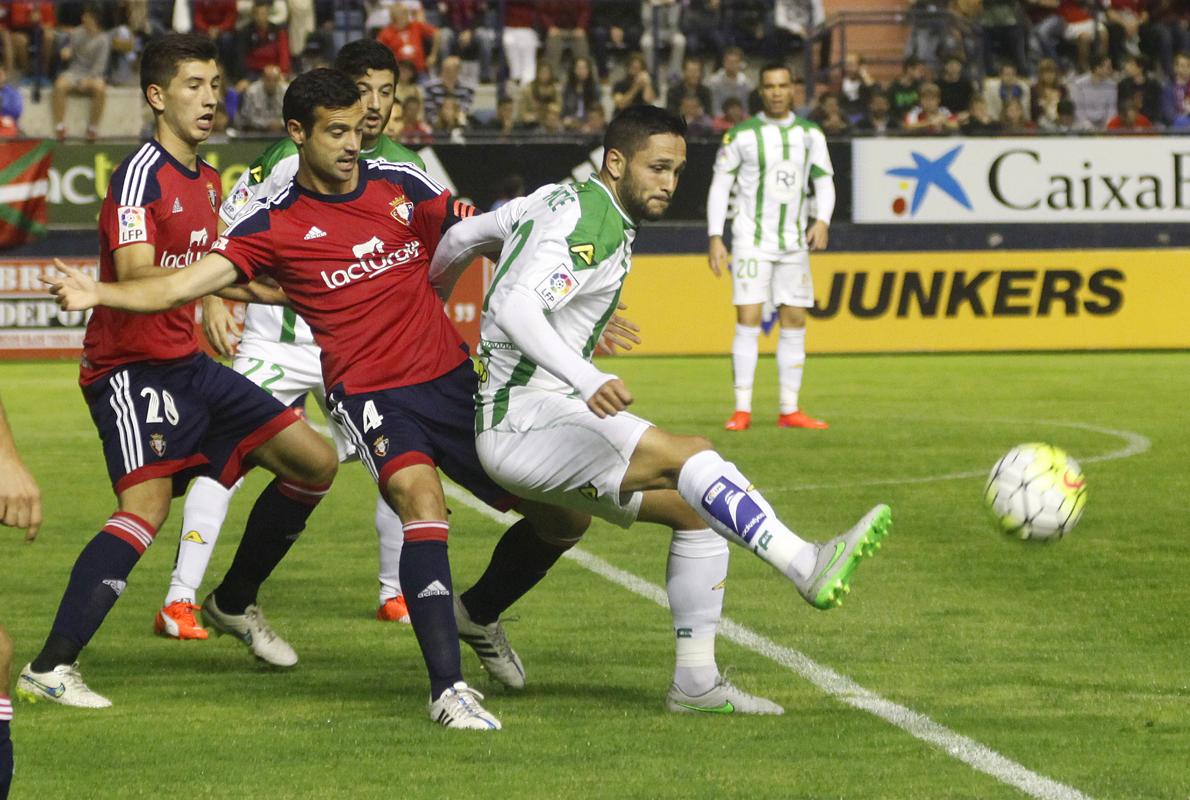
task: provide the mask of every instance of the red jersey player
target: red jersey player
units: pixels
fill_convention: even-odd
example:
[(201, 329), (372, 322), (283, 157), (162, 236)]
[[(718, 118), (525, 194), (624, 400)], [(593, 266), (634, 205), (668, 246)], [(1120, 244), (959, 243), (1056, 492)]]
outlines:
[[(431, 678), (430, 718), (450, 728), (499, 729), (500, 723), (477, 702), (483, 697), (462, 681), (453, 592), (448, 564), (446, 506), (436, 466), (491, 505), (505, 509), (517, 501), (485, 475), (475, 453), (473, 428), (475, 377), (465, 349), (428, 281), (429, 260), (444, 230), (473, 212), (413, 165), (357, 161), (364, 113), (355, 84), (345, 74), (321, 68), (297, 77), (286, 92), (284, 110), (288, 133), (300, 150), (297, 178), (266, 200), (248, 206), (203, 259), (164, 280), (98, 284), (72, 268), (52, 288), (65, 308), (80, 309), (99, 305), (144, 312), (173, 307), (263, 272), (275, 277), (311, 328), (322, 353), (324, 378), (335, 421), (348, 432), (386, 499), (404, 521), (405, 541), (399, 568), (412, 623)], [(541, 561), (523, 574), (530, 587), (585, 529), (589, 517), (521, 500), (516, 507), (526, 516), (508, 532), (551, 544)], [(509, 648), (508, 668), (519, 673), (500, 680), (523, 685), (523, 667)]]
[[(257, 657), (278, 666), (291, 666), (298, 660), (291, 647), (273, 633), (256, 604), (256, 590), (288, 550), (337, 471), (335, 452), (297, 415), (247, 379), (198, 352), (190, 303), (172, 310), (143, 316), (99, 308), (87, 324), (80, 382), (101, 440), (119, 508), (78, 556), (45, 647), (18, 677), (18, 694), (91, 709), (109, 706), (110, 701), (87, 688), (77, 669), (77, 658), (123, 590), (129, 574), (166, 518), (172, 496), (181, 493), (193, 473), (205, 470), (229, 487), (253, 464), (263, 465), (279, 476), (259, 496), (233, 563), (222, 583), (203, 603), (206, 623), (243, 640)], [(150, 41), (141, 59), (141, 86), (155, 116), (155, 137), (126, 159), (114, 174), (100, 214), (101, 274), (106, 281), (161, 283), (165, 274), (186, 274), (214, 238), (220, 187), (217, 173), (197, 157), (196, 148), (211, 132), (220, 78), (214, 44), (204, 37), (171, 34)]]

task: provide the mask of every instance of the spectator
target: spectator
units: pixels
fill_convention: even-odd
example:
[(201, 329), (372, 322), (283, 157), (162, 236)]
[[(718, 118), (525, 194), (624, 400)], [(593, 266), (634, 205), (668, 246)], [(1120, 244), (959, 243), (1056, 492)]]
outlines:
[(1062, 39), (1065, 26), (1065, 21), (1059, 12), (1060, 0), (1023, 0), (1026, 14), (1031, 23), (1032, 29), (1033, 48), (1040, 53), (1042, 59), (1057, 62), (1059, 57), (1058, 44)]
[(429, 144), (433, 142), (432, 128), (422, 120), (422, 102), (420, 97), (410, 96), (403, 103), (401, 109), (401, 124), (397, 132), (397, 137), (404, 145), (420, 145)]
[(1058, 121), (1052, 132), (1058, 133), (1079, 133), (1092, 130), (1089, 124), (1077, 118), (1073, 101), (1065, 99), (1058, 103), (1057, 107), (1058, 113)]
[(627, 64), (627, 75), (621, 80), (613, 85), (613, 104), (617, 112), (634, 105), (650, 105), (656, 102), (656, 93), (643, 55), (639, 53), (634, 53), (629, 56)]
[(362, 4), (365, 15), (365, 29), (370, 37), (374, 37), (386, 26), (391, 22), (391, 14), (390, 9), (395, 0), (363, 0)]
[(0, 10), (7, 11), (8, 15), (4, 26), (9, 34), (5, 43), (5, 64), (8, 69), (28, 74), (34, 70), (29, 56), (31, 51), (40, 53), (41, 59), (40, 68), (43, 75), (49, 74), (49, 67), (53, 52), (54, 31), (58, 21), (54, 2), (50, 0), (27, 0), (23, 2), (7, 2), (0, 2)]
[(1121, 109), (1126, 101), (1133, 103), (1141, 115), (1153, 122), (1164, 122), (1162, 107), (1162, 91), (1160, 83), (1149, 76), (1147, 56), (1126, 55), (1123, 59), (1123, 68), (1124, 76), (1118, 84), (1117, 106)]
[(919, 96), (919, 105), (908, 112), (904, 119), (903, 128), (906, 133), (929, 135), (949, 134), (959, 131), (959, 122), (950, 110), (941, 105), (941, 93), (939, 87), (932, 83), (926, 83), (921, 86)]
[(591, 20), (591, 0), (542, 0), (540, 11), (541, 26), (545, 31), (546, 39), (544, 52), (545, 58), (552, 66), (556, 74), (563, 74), (562, 59), (564, 53), (569, 52), (573, 60), (590, 57), (590, 50), (587, 34)]
[(1168, 79), (1163, 90), (1163, 111), (1162, 118), (1172, 124), (1185, 115), (1190, 112), (1190, 52), (1184, 52), (1178, 54), (1174, 60), (1174, 71), (1172, 77)]
[(91, 100), (85, 139), (93, 142), (98, 136), (98, 126), (105, 104), (107, 86), (105, 76), (109, 60), (111, 43), (100, 23), (99, 11), (96, 6), (88, 4), (83, 10), (81, 24), (70, 32), (69, 42), (60, 52), (60, 59), (69, 66), (54, 81), (52, 96), (52, 111), (55, 134), (59, 141), (64, 140), (66, 135), (65, 117), (67, 96), (71, 94), (85, 95)]
[(816, 27), (826, 19), (822, 0), (774, 0), (772, 23), (768, 30), (764, 45), (765, 58), (783, 63), (792, 53), (804, 51), (807, 46)]
[(969, 110), (975, 87), (974, 83), (968, 79), (965, 73), (965, 66), (961, 58), (952, 55), (945, 59), (942, 76), (938, 83), (941, 93), (941, 104), (960, 116)]
[(282, 104), (286, 88), (280, 68), (275, 65), (267, 65), (262, 72), (260, 77), (249, 85), (243, 94), (234, 123), (238, 131), (254, 133), (279, 133), (285, 129)]
[(709, 116), (697, 95), (689, 94), (682, 99), (677, 113), (685, 120), (689, 137), (697, 138), (710, 138), (714, 132), (714, 126), (713, 119)]
[(579, 128), (586, 117), (590, 109), (602, 105), (601, 87), (594, 71), (594, 64), (589, 57), (574, 58), (569, 72), (562, 99), (563, 116), (568, 127)]
[(501, 185), (499, 196), (490, 204), (489, 211), (494, 211), (514, 199), (525, 195), (525, 180), (523, 176), (518, 173), (511, 173), (506, 175)]
[(1137, 104), (1130, 98), (1122, 102), (1119, 106), (1119, 113), (1108, 121), (1105, 129), (1109, 130), (1131, 132), (1152, 130), (1153, 125), (1150, 119), (1138, 110)]
[(1036, 132), (1037, 126), (1025, 115), (1024, 104), (1018, 98), (1011, 98), (1003, 101), (1001, 120), (1001, 132), (1005, 135), (1030, 135)]
[(242, 92), (246, 91), (248, 84), (262, 75), (266, 65), (277, 65), (285, 76), (292, 74), (292, 68), (287, 30), (269, 21), (270, 7), (268, 0), (255, 0), (251, 12), (250, 23), (239, 33), (237, 46), (239, 69), (237, 80), (237, 89)]
[(139, 83), (138, 64), (142, 40), (140, 34), (147, 36), (147, 9), (141, 7), (146, 13), (142, 14), (138, 12), (136, 3), (131, 0), (124, 0), (116, 9), (117, 24), (107, 32), (111, 54), (108, 67), (107, 80), (110, 85), (121, 86), (131, 86)]
[(689, 0), (683, 16), (683, 31), (687, 41), (687, 55), (696, 55), (702, 58), (717, 59), (727, 46), (727, 34), (724, 10), (722, 0)]
[(539, 125), (546, 106), (552, 104), (562, 105), (562, 91), (551, 66), (548, 62), (543, 61), (537, 64), (537, 74), (535, 79), (521, 89), (518, 116), (519, 122), (525, 126)]
[[(943, 51), (961, 55), (965, 61), (968, 78), (980, 83), (985, 76), (985, 41), (984, 30), (981, 24), (983, 9), (982, 0), (951, 0), (951, 12), (943, 16)], [(928, 64), (934, 65), (936, 58), (925, 57)]]
[(1117, 89), (1110, 58), (1104, 55), (1097, 58), (1092, 71), (1072, 80), (1070, 93), (1078, 120), (1085, 123), (1092, 129), (1103, 130), (1107, 122), (1117, 114)]
[(8, 73), (6, 68), (0, 63), (0, 138), (20, 137), (19, 120), (23, 110), (23, 99), (18, 89), (7, 82)]
[(738, 98), (730, 97), (722, 104), (721, 115), (714, 119), (714, 128), (716, 132), (726, 132), (745, 120), (746, 116), (743, 104)]
[(893, 116), (900, 120), (911, 110), (919, 105), (920, 97), (920, 90), (926, 75), (926, 68), (923, 62), (915, 57), (908, 57), (903, 62), (901, 72), (892, 83), (889, 88), (889, 97), (891, 104)]
[[(1030, 117), (1040, 121), (1040, 111), (1038, 106), (1045, 96), (1048, 90), (1056, 90), (1059, 95), (1059, 99), (1066, 98), (1068, 94), (1067, 89), (1061, 78), (1057, 63), (1053, 59), (1043, 58), (1038, 64), (1036, 80), (1030, 91), (1032, 103)], [(1056, 107), (1053, 112), (1056, 120)]]
[(873, 91), (879, 90), (879, 86), (869, 73), (862, 55), (853, 51), (847, 53), (844, 62), (841, 86), (841, 102), (843, 110), (850, 120), (854, 122), (862, 118), (868, 106), (868, 102)]
[(235, 32), (238, 14), (235, 0), (190, 0), (193, 32), (211, 38), (216, 44), (221, 62), (225, 64), (233, 64), (235, 59)]
[(712, 106), (712, 98), (710, 90), (703, 84), (703, 65), (701, 59), (689, 55), (683, 62), (681, 79), (670, 85), (666, 97), (666, 108), (674, 113), (678, 113), (682, 102), (687, 96), (695, 96), (704, 110)]
[(829, 92), (824, 94), (819, 98), (818, 105), (811, 117), (821, 128), (826, 136), (845, 136), (851, 132), (851, 125), (843, 113), (838, 96)]
[(518, 128), (516, 113), (515, 102), (511, 97), (505, 96), (498, 101), (494, 118), (480, 126), (480, 130), (490, 134), (497, 134), (504, 137), (512, 137)]
[(539, 121), (533, 132), (538, 135), (554, 138), (564, 136), (567, 132), (563, 121), (561, 103), (549, 103), (543, 107), (539, 116)]
[(455, 97), (444, 97), (433, 116), (432, 130), (437, 136), (446, 138), (455, 143), (462, 143), (465, 124), (465, 117), (462, 112), (461, 105)]
[(870, 96), (866, 114), (856, 125), (857, 132), (869, 135), (883, 136), (898, 130), (899, 126), (897, 118), (892, 114), (892, 105), (888, 95), (881, 91), (873, 91)]
[(969, 109), (961, 126), (962, 134), (968, 136), (990, 136), (997, 135), (1001, 130), (1001, 123), (989, 113), (987, 100), (981, 94), (972, 97)]
[(580, 133), (602, 138), (607, 126), (606, 113), (602, 105), (590, 107), (579, 131)]
[(735, 46), (727, 48), (723, 53), (722, 66), (706, 82), (712, 96), (711, 103), (712, 107), (722, 109), (726, 99), (736, 98), (744, 108), (753, 86), (744, 71), (743, 51)]
[(771, 0), (729, 0), (728, 9), (730, 14), (729, 33), (735, 43), (741, 47), (748, 54), (759, 56), (764, 53), (771, 22)]
[(460, 76), (462, 61), (458, 56), (447, 56), (442, 62), (439, 77), (427, 83), (424, 90), (426, 115), (432, 118), (437, 116), (437, 112), (445, 99), (453, 99), (458, 103), (460, 116), (465, 120), (470, 115), (475, 93), (475, 89), (461, 81)]
[(640, 8), (638, 0), (601, 0), (594, 6), (593, 17), (592, 43), (599, 74), (609, 76), (612, 59), (623, 59), (640, 47), (641, 28), (640, 23)]
[(1138, 56), (1141, 52), (1141, 26), (1147, 26), (1149, 21), (1148, 0), (1110, 0), (1106, 10), (1106, 22), (1109, 45), (1108, 50), (1115, 66), (1122, 67), (1124, 55)]
[(1026, 20), (1020, 0), (983, 0), (983, 11), (980, 21), (984, 38), (983, 50), (985, 74), (992, 75), (994, 61), (1011, 61), (1019, 74), (1026, 74), (1028, 69)]
[(1159, 63), (1163, 74), (1167, 79), (1174, 75), (1174, 53), (1190, 50), (1190, 8), (1184, 0), (1150, 0), (1150, 22), (1146, 29), (1142, 29), (1142, 36), (1148, 40), (1148, 51)]
[(398, 70), (397, 81), (394, 91), (394, 96), (402, 103), (406, 102), (410, 97), (416, 97), (420, 103), (423, 99), (421, 87), (417, 84), (417, 70), (412, 62), (405, 60), (397, 60)]
[[(1077, 55), (1077, 70), (1081, 72), (1090, 72), (1092, 47), (1095, 46), (1097, 52), (1103, 52), (1107, 45), (1107, 34), (1106, 27), (1098, 18), (1098, 9), (1094, 6), (1102, 6), (1102, 0), (1060, 0), (1058, 11), (1063, 21), (1061, 34), (1065, 40), (1074, 43)], [(1075, 101), (1076, 111), (1079, 104)]]
[[(419, 77), (426, 73), (428, 65), (437, 63), (439, 48), (439, 37), (437, 28), (423, 21), (413, 19), (408, 8), (399, 3), (389, 6), (390, 24), (381, 30), (376, 38), (393, 52), (396, 59), (411, 62)], [(426, 49), (427, 40), (430, 44), (428, 53)]]
[(479, 79), (482, 84), (494, 81), (493, 66), (493, 54), (495, 50), (495, 32), (484, 23), (487, 9), (487, 0), (439, 0), (440, 13), (444, 24), (440, 31), (440, 38), (443, 56), (457, 55), (465, 61), (479, 61)]
[(669, 64), (666, 74), (667, 78), (672, 79), (680, 73), (685, 53), (686, 39), (681, 29), (682, 6), (675, 0), (645, 0), (641, 4), (641, 19), (643, 31), (640, 42), (650, 74), (657, 68), (655, 57), (660, 52), (669, 49)]
[(1011, 99), (1019, 100), (1026, 113), (1026, 119), (1031, 109), (1031, 91), (1029, 85), (1018, 76), (1016, 66), (1011, 62), (1006, 61), (1000, 65), (998, 78), (989, 78), (984, 85), (984, 97), (988, 100), (989, 113), (994, 117), (1001, 117), (1004, 104)]
[(1033, 112), (1032, 117), (1041, 130), (1052, 131), (1057, 128), (1059, 121), (1059, 112), (1058, 107), (1062, 100), (1066, 99), (1063, 88), (1051, 86), (1045, 86), (1040, 91), (1040, 95), (1034, 94), (1033, 99)]
[(538, 0), (505, 0), (504, 11), (503, 47), (510, 80), (517, 85), (524, 86), (534, 81), (537, 73), (536, 56), (540, 41), (536, 28), (538, 21)]

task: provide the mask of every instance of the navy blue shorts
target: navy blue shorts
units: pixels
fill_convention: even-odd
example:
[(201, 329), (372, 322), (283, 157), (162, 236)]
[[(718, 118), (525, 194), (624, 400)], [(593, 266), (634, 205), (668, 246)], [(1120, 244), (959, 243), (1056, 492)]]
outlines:
[(181, 495), (192, 477), (205, 473), (230, 488), (250, 467), (243, 462), (248, 453), (300, 419), (298, 412), (282, 404), (247, 378), (199, 353), (191, 357), (165, 362), (139, 362), (122, 365), (82, 389), (99, 434), (112, 484), (117, 494), (149, 479), (173, 476), (175, 497)]
[(440, 468), (445, 474), (485, 503), (500, 510), (507, 510), (516, 506), (517, 498), (495, 483), (482, 468), (475, 447), (474, 420), (475, 413), (474, 398), (478, 385), (472, 362), (469, 358), (455, 369), (429, 382), (346, 396), (341, 385), (332, 388), (327, 397), (327, 404), (335, 421), (356, 448), (361, 460), (381, 487), (395, 471), (418, 463)]

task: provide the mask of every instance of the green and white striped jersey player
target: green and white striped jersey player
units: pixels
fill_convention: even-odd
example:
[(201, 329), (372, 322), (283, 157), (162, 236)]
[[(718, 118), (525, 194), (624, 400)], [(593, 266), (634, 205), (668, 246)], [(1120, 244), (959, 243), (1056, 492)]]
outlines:
[(685, 163), (685, 123), (663, 109), (642, 105), (621, 113), (607, 129), (603, 167), (598, 176), (580, 184), (548, 185), (493, 212), (458, 223), (443, 237), (431, 266), (431, 279), (442, 295), (449, 292), (452, 271), (478, 253), (502, 248), (483, 309), (476, 416), (476, 446), (481, 463), (492, 478), (517, 496), (599, 517), (626, 528), (637, 520), (667, 525), (672, 531), (666, 586), (674, 621), (677, 662), (666, 705), (675, 712), (782, 713), (778, 705), (745, 693), (725, 681), (715, 666), (714, 639), (721, 612), (730, 541), (749, 549), (792, 581), (806, 600), (820, 609), (839, 604), (858, 561), (873, 551), (891, 524), (887, 506), (878, 506), (850, 530), (821, 546), (804, 540), (782, 524), (754, 485), (701, 438), (672, 434), (625, 410), (633, 399), (625, 384), (590, 361), (595, 345), (613, 313), (631, 266), (631, 251), (639, 221), (659, 219), (668, 206)]
[[(760, 91), (765, 111), (727, 131), (716, 160), (707, 205), (710, 268), (717, 277), (730, 263), (733, 297), (738, 316), (732, 351), (736, 410), (725, 426), (729, 431), (750, 428), (752, 392), (762, 318), (766, 306), (776, 307), (780, 324), (777, 359), (780, 394), (779, 428), (826, 428), (827, 424), (800, 412), (799, 400), (805, 357), (806, 310), (815, 304), (808, 250), (825, 248), (835, 201), (832, 167), (823, 131), (813, 122), (797, 117), (792, 110), (792, 85), (789, 70), (781, 65), (762, 69)], [(737, 189), (736, 213), (732, 226), (732, 250), (729, 254), (722, 239), (732, 185)], [(810, 223), (810, 184), (814, 185), (815, 221)]]
[[(328, 422), (319, 351), (307, 323), (289, 306), (249, 304), (232, 367), (288, 405), (303, 402), (307, 394), (314, 397)], [(193, 604), (233, 496), (241, 484), (230, 490), (210, 478), (196, 479), (186, 497), (177, 559), (163, 608), (158, 613), (155, 626), (159, 633), (177, 638), (205, 638), (206, 630), (193, 624)], [(298, 171), (298, 150), (287, 137), (271, 145), (245, 170), (219, 209), (219, 232), (232, 225), (238, 214), (255, 199), (268, 197), (290, 185)], [(400, 588), (399, 567), (403, 533), (400, 520), (388, 504), (378, 497), (374, 519), (379, 541), (380, 554), (378, 618), (385, 621), (410, 621)], [(380, 134), (373, 146), (360, 152), (361, 159), (377, 159), (396, 163), (411, 162), (424, 169), (424, 162), (417, 154)], [(341, 461), (354, 457), (354, 447), (332, 422), (329, 427)], [(226, 314), (221, 299), (204, 299), (205, 314)], [(318, 236), (314, 229), (306, 236)]]

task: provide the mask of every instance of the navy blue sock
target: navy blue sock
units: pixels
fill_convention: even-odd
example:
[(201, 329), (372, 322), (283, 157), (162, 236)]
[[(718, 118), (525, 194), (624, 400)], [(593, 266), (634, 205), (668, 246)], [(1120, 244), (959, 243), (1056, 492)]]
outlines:
[(399, 574), (412, 625), (428, 671), (432, 699), (462, 679), (459, 641), (453, 611), (452, 595), (453, 591), (446, 540), (448, 527), (445, 521), (405, 523), (405, 539), (401, 556)]
[(6, 719), (0, 719), (0, 800), (5, 800), (8, 796), (14, 768), (13, 747), (10, 736), (10, 722)]
[(76, 560), (45, 646), (31, 664), (35, 671), (46, 672), (62, 664), (72, 664), (94, 635), (126, 586), (128, 576), (157, 532), (143, 520), (126, 512), (116, 512), (102, 529), (87, 545)]
[(278, 478), (268, 485), (258, 498), (250, 514), (245, 531), (227, 574), (214, 592), (219, 609), (225, 613), (242, 614), (248, 606), (256, 603), (259, 588), (288, 552), (304, 528), (309, 517), (330, 486), (313, 487)]
[(522, 519), (509, 528), (497, 543), (488, 566), (476, 584), (460, 596), (472, 620), (479, 624), (486, 625), (497, 621), (502, 613), (540, 581), (567, 549), (540, 540), (529, 520)]

